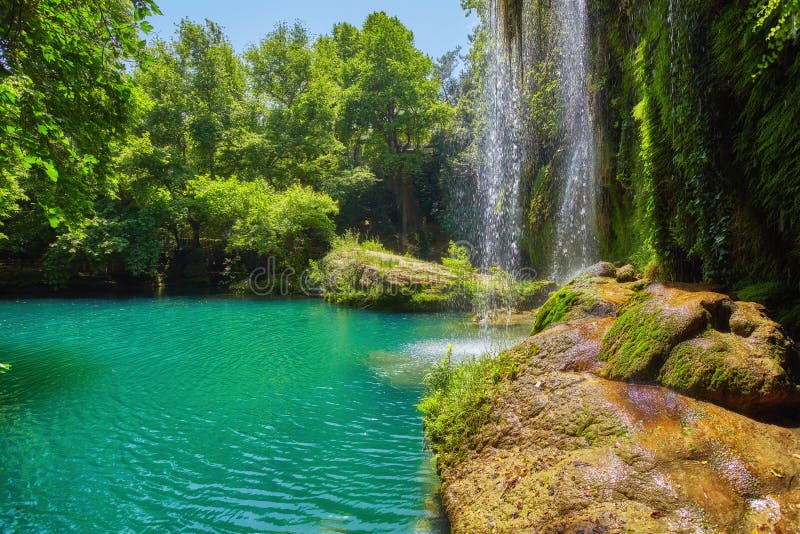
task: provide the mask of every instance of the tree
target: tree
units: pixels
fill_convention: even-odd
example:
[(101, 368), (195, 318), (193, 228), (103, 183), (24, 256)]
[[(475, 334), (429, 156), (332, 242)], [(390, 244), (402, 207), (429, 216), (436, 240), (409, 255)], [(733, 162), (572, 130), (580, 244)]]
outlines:
[(398, 205), (401, 217), (401, 243), (403, 248), (407, 247), (414, 201), (412, 193), (412, 179), (421, 172), (424, 159), (424, 149), (434, 130), (449, 118), (449, 107), (439, 101), (440, 84), (435, 76), (433, 61), (414, 46), (413, 35), (397, 18), (379, 12), (369, 15), (360, 33), (360, 50), (347, 61), (358, 73), (346, 94), (347, 99), (343, 131), (348, 132), (347, 140), (354, 145), (353, 153), (357, 155), (363, 152), (363, 156), (390, 187)]
[(77, 225), (93, 212), (93, 199), (110, 189), (109, 172), (112, 161), (111, 143), (124, 132), (130, 107), (131, 81), (125, 67), (128, 62), (142, 59), (145, 45), (140, 33), (152, 29), (145, 17), (160, 13), (152, 0), (99, 0), (89, 3), (72, 0), (10, 0), (0, 8), (0, 127), (3, 131), (0, 143), (0, 219), (5, 218), (24, 205), (41, 208), (52, 227)]
[(250, 85), (255, 101), (253, 107), (259, 120), (251, 131), (259, 131), (261, 138), (259, 149), (262, 153), (265, 175), (275, 185), (286, 185), (297, 182), (319, 186), (327, 176), (335, 174), (342, 165), (343, 145), (336, 139), (334, 129), (339, 107), (340, 91), (326, 58), (327, 49), (312, 46), (307, 30), (299, 24), (289, 26), (281, 24), (257, 45), (250, 48), (245, 53), (250, 75)]
[(191, 231), (193, 248), (200, 247), (200, 222), (188, 211), (187, 182), (198, 175), (208, 175), (212, 180), (220, 174), (230, 175), (230, 165), (226, 164), (224, 155), (237, 142), (231, 133), (241, 119), (241, 108), (245, 93), (246, 81), (244, 66), (217, 24), (209, 20), (202, 25), (183, 19), (180, 23), (176, 39), (169, 43), (157, 40), (150, 47), (151, 61), (136, 72), (135, 78), (143, 93), (143, 108), (135, 139), (129, 139), (128, 146), (133, 149), (125, 172), (144, 175), (152, 187), (165, 187), (172, 198), (172, 232), (178, 242), (179, 225), (186, 223)]
[(233, 228), (229, 248), (255, 251), (261, 256), (274, 256), (281, 266), (293, 268), (298, 273), (308, 265), (309, 259), (321, 257), (328, 248), (331, 241), (335, 235), (335, 223), (333, 219), (338, 213), (338, 205), (328, 195), (316, 192), (309, 187), (294, 185), (282, 192), (252, 196), (247, 215), (236, 223)]

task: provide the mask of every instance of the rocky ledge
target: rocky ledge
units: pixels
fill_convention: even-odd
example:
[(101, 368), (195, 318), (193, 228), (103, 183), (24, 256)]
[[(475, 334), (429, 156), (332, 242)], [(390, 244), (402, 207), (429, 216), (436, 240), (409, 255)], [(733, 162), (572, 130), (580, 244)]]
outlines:
[(381, 250), (371, 250), (356, 244), (351, 244), (334, 250), (316, 264), (316, 277), (328, 302), (356, 307), (402, 311), (469, 311), (474, 309), (476, 301), (488, 292), (492, 293), (491, 298), (514, 311), (530, 310), (542, 304), (556, 287), (553, 282), (538, 280), (517, 280), (507, 273), (500, 272), (490, 275), (479, 274), (466, 259), (463, 263), (454, 262), (450, 265), (426, 261)]
[(516, 348), (490, 360), (450, 369), (436, 368), (429, 381), (430, 393), (421, 404), (431, 447), (436, 454), (442, 482), (442, 497), (454, 532), (800, 532), (800, 427), (794, 423), (798, 400), (797, 352), (793, 343), (759, 305), (735, 301), (707, 287), (649, 283), (609, 264), (599, 264), (551, 296), (538, 313), (533, 335)]

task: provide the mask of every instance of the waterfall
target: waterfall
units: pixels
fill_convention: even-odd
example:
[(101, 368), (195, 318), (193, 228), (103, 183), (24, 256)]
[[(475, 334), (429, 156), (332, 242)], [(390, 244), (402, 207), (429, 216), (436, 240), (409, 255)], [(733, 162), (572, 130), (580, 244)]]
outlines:
[[(481, 227), (477, 253), (478, 263), (482, 272), (489, 273), (495, 266), (512, 273), (518, 270), (520, 263), (519, 241), (521, 230), (519, 193), (520, 189), (520, 171), (521, 89), (519, 76), (515, 65), (521, 52), (515, 39), (509, 39), (504, 12), (499, 4), (502, 0), (490, 0), (487, 20), (488, 48), (485, 60), (485, 73), (482, 98), (482, 137), (480, 141), (477, 175), (478, 179), (474, 202), (479, 211)], [(491, 311), (503, 307), (503, 303), (497, 302), (496, 291), (488, 288), (479, 306), (479, 316), (484, 323)]]
[(563, 171), (562, 201), (558, 210), (552, 276), (556, 281), (563, 281), (596, 260), (597, 248), (594, 230), (595, 219), (597, 162), (595, 154), (593, 118), (591, 113), (589, 87), (589, 57), (587, 0), (554, 0), (553, 5), (559, 50), (557, 56), (563, 110), (566, 150)]
[[(527, 137), (535, 136), (536, 132), (526, 130), (525, 82), (539, 52), (531, 48), (532, 31), (538, 27), (536, 11), (526, 13), (524, 0), (489, 0), (484, 18), (487, 41), (484, 60), (477, 180), (473, 201), (479, 212), (480, 228), (476, 254), (481, 271), (488, 274), (495, 266), (512, 273), (520, 273), (520, 243), (522, 218), (521, 193), (522, 150)], [(590, 62), (587, 0), (554, 0), (550, 7), (550, 21), (559, 82), (558, 86), (564, 139), (557, 166), (560, 186), (560, 205), (554, 206), (552, 214), (556, 221), (550, 277), (561, 282), (596, 261), (598, 249), (595, 232), (598, 166), (595, 151), (594, 121), (590, 101)], [(488, 288), (478, 306), (480, 319), (486, 322), (493, 310), (503, 309), (506, 303), (498, 302), (499, 291)]]

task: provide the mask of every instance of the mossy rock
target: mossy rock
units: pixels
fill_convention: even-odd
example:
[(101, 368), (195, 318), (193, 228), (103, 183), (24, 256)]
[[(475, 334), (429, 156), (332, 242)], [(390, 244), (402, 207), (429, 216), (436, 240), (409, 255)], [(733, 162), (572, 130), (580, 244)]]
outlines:
[(559, 290), (551, 295), (538, 311), (532, 334), (532, 336), (557, 323), (576, 320), (588, 317), (604, 317), (613, 316), (621, 305), (625, 303), (633, 295), (632, 284), (621, 284), (616, 281), (616, 269), (611, 263), (601, 262), (589, 268)]
[(793, 406), (800, 402), (796, 385), (797, 354), (792, 343), (782, 332), (779, 325), (767, 317), (762, 307), (754, 303), (734, 302), (725, 295), (694, 286), (654, 284), (633, 297), (622, 309), (604, 339), (599, 360), (605, 363), (600, 374), (607, 378), (630, 381), (657, 382), (686, 394), (714, 401), (739, 410), (752, 411), (770, 407)]
[(672, 351), (661, 369), (658, 380), (664, 385), (692, 395), (711, 400), (733, 407), (750, 410), (767, 405), (777, 405), (790, 401), (795, 388), (785, 367), (785, 353), (774, 359), (768, 354), (757, 354), (745, 338), (710, 329), (702, 335), (678, 344)]
[(659, 302), (652, 299), (653, 295), (639, 291), (622, 310), (604, 339), (599, 359), (607, 363), (602, 373), (605, 377), (620, 380), (653, 380), (675, 344), (704, 328), (707, 319), (701, 310), (678, 317), (673, 317), (663, 311)]

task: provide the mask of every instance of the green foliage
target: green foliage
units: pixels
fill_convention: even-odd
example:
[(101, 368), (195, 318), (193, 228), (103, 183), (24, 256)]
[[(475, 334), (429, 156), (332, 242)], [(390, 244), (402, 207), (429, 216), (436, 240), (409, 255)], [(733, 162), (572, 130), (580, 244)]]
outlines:
[(362, 250), (385, 253), (389, 253), (389, 250), (381, 243), (375, 239), (363, 238), (354, 230), (348, 230), (340, 235), (333, 238), (331, 249), (332, 252), (337, 252), (353, 250)]
[(40, 0), (32, 2), (13, 0), (0, 7), (0, 115), (0, 221), (19, 210), (22, 202), (37, 207), (54, 228), (64, 223), (71, 226), (92, 215), (94, 199), (112, 186), (108, 172), (113, 152), (112, 143), (124, 131), (130, 110), (131, 82), (125, 68), (126, 62), (142, 58), (144, 49), (140, 31), (147, 32), (151, 27), (144, 18), (160, 12), (152, 0), (121, 1), (103, 0), (89, 4), (70, 0)]
[[(339, 115), (343, 94), (337, 80), (339, 66), (328, 40), (322, 39), (314, 46), (306, 29), (298, 24), (291, 26), (281, 24), (257, 45), (249, 48), (245, 53), (253, 95), (245, 104), (250, 118), (240, 126), (237, 135), (247, 141), (241, 150), (235, 143), (229, 152), (234, 161), (241, 160), (249, 165), (233, 169), (239, 174), (261, 172), (273, 184), (283, 187), (295, 181), (324, 188), (339, 200), (350, 192), (369, 185), (368, 170), (345, 168), (344, 146), (335, 135), (335, 125)], [(323, 184), (331, 177), (339, 179), (328, 188)]]
[(450, 241), (446, 257), (442, 257), (442, 265), (460, 277), (473, 274), (478, 271), (472, 264), (470, 258), (470, 253), (467, 248), (458, 245), (454, 242)]
[(274, 256), (281, 266), (294, 269), (297, 273), (301, 272), (312, 258), (321, 257), (328, 248), (335, 234), (335, 224), (333, 218), (338, 212), (338, 206), (328, 195), (316, 192), (312, 188), (295, 185), (279, 193), (254, 195), (249, 198), (250, 205), (246, 215), (233, 225), (228, 248), (253, 251), (262, 256)]
[(767, 51), (763, 53), (761, 62), (758, 66), (758, 72), (754, 76), (760, 73), (777, 61), (780, 53), (791, 43), (798, 43), (798, 19), (800, 15), (800, 0), (752, 0), (747, 19), (755, 21), (752, 27), (754, 33), (766, 33)]
[[(336, 25), (331, 36), (312, 37), (304, 26), (281, 24), (239, 56), (217, 23), (181, 20), (173, 39), (144, 42), (139, 32), (151, 29), (143, 18), (158, 11), (150, 0), (104, 1), (84, 6), (70, 0), (38, 0), (29, 6), (15, 0), (0, 12), (3, 27), (14, 30), (0, 37), (0, 118), (6, 135), (0, 143), (0, 221), (16, 232), (2, 250), (32, 258), (45, 255), (53, 283), (64, 284), (78, 274), (155, 278), (169, 266), (168, 276), (181, 277), (191, 265), (202, 267), (202, 275), (242, 272), (264, 255), (275, 256), (287, 266), (300, 271), (309, 257), (322, 257), (337, 225), (387, 234), (398, 232), (396, 205), (403, 205), (403, 235), (435, 206), (435, 197), (419, 207), (415, 184), (431, 181), (421, 176), (436, 168), (427, 145), (436, 129), (448, 119), (449, 107), (441, 101), (433, 62), (414, 46), (412, 33), (396, 19), (375, 12), (360, 29), (347, 24)], [(36, 240), (26, 234), (33, 210), (51, 228)]]
[(531, 334), (534, 335), (542, 331), (551, 325), (559, 322), (563, 320), (569, 310), (578, 304), (582, 300), (582, 295), (567, 285), (552, 295), (548, 299), (537, 312), (536, 319)]
[(153, 219), (145, 211), (134, 217), (121, 219), (109, 219), (98, 217), (86, 220), (82, 226), (74, 227), (67, 232), (60, 234), (48, 250), (43, 261), (49, 282), (56, 287), (62, 287), (68, 284), (79, 271), (99, 275), (109, 275), (118, 264), (129, 275), (138, 276), (155, 273), (161, 252), (157, 228)]
[(630, 261), (641, 267), (655, 259), (666, 279), (703, 280), (734, 284), (744, 280), (783, 280), (794, 286), (796, 279), (800, 230), (793, 221), (800, 220), (795, 184), (800, 161), (799, 106), (787, 103), (800, 101), (794, 79), (800, 71), (800, 59), (795, 29), (798, 10), (797, 1), (743, 0), (722, 5), (696, 1), (674, 3), (663, 0), (640, 5), (608, 0), (592, 4), (590, 14), (596, 39), (593, 53), (601, 84), (598, 95), (605, 103), (604, 139), (611, 140), (602, 150), (603, 186), (607, 194), (602, 207), (602, 247), (609, 258)]
[(787, 290), (780, 282), (768, 282), (759, 282), (747, 285), (736, 290), (735, 295), (738, 300), (749, 302), (756, 302), (766, 306), (779, 302)]
[(506, 352), (494, 358), (486, 356), (455, 365), (451, 361), (449, 355), (433, 366), (425, 379), (427, 391), (417, 408), (423, 413), (424, 430), (426, 438), (441, 465), (447, 465), (464, 456), (483, 427), (493, 421), (492, 404), (491, 400), (495, 391), (504, 380), (514, 380), (517, 375), (516, 365), (512, 357)]
[[(400, 208), (401, 223), (400, 228), (402, 247), (407, 247), (413, 206), (411, 188), (413, 179), (422, 172), (425, 155), (423, 151), (434, 130), (448, 120), (451, 109), (439, 100), (440, 82), (435, 78), (433, 61), (414, 46), (412, 33), (397, 18), (388, 16), (381, 11), (368, 16), (357, 38), (351, 28), (345, 33), (342, 26), (335, 39), (348, 39), (343, 45), (346, 56), (342, 58), (345, 83), (343, 109), (338, 124), (339, 136), (352, 153), (359, 154), (356, 164), (362, 160), (370, 164), (376, 174), (388, 184)], [(357, 71), (359, 76), (350, 76)]]

